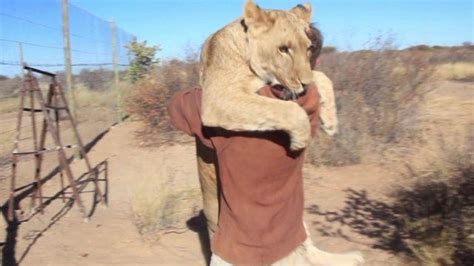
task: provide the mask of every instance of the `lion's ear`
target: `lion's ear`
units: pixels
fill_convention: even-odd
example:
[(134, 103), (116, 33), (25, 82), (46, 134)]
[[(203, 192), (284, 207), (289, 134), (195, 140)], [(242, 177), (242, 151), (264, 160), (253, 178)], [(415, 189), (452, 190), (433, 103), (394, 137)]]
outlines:
[(244, 7), (244, 12), (243, 16), (245, 23), (249, 28), (262, 29), (267, 29), (273, 25), (274, 21), (274, 19), (264, 10), (263, 10), (251, 0), (247, 0)]
[(300, 18), (309, 23), (311, 22), (312, 12), (312, 6), (310, 2), (309, 2), (302, 5), (300, 4), (295, 7), (289, 11), (296, 15)]

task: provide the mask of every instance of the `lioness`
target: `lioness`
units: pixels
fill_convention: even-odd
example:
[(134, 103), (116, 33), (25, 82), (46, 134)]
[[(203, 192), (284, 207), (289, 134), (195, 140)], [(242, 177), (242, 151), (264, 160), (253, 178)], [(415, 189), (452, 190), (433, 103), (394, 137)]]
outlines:
[[(215, 151), (208, 148), (197, 138), (196, 140), (198, 159), (198, 166), (202, 191), (204, 200), (204, 211), (208, 221), (208, 227), (211, 235), (216, 228), (218, 217), (218, 186), (216, 176), (217, 159)], [(322, 127), (328, 135), (334, 135), (337, 131), (337, 120), (332, 83), (322, 72), (314, 71), (311, 74), (312, 81), (316, 83), (321, 97), (321, 113)], [(313, 263), (327, 265), (357, 265), (363, 261), (362, 257), (358, 253), (338, 254), (333, 254), (324, 252), (316, 248), (309, 238), (305, 243), (305, 247)], [(254, 109), (247, 109), (238, 111), (239, 116), (234, 120), (222, 122), (237, 123), (236, 127), (242, 126), (240, 120), (246, 115), (253, 116), (259, 112), (253, 113)], [(310, 10), (310, 6), (304, 7), (300, 6), (295, 8), (289, 12), (306, 12)], [(274, 61), (265, 62), (264, 68), (272, 70), (279, 68), (274, 65), (272, 69), (268, 66)], [(247, 99), (239, 98), (238, 103), (228, 103), (237, 106), (242, 107), (242, 101), (247, 101)], [(206, 48), (215, 35), (206, 42), (202, 56), (206, 56)], [(234, 63), (244, 58), (238, 58), (235, 60), (229, 60), (231, 66)], [(271, 36), (265, 41), (270, 43), (275, 41)], [(240, 24), (245, 29), (245, 14), (244, 19)], [(269, 80), (268, 82), (272, 84), (285, 84), (278, 81), (274, 83)], [(232, 39), (228, 44), (233, 44), (236, 39)], [(243, 92), (255, 93), (251, 89)], [(226, 56), (218, 60), (228, 60)], [(252, 60), (250, 60), (250, 70), (252, 70)], [(257, 90), (262, 84), (257, 82)], [(203, 99), (203, 112), (206, 104)], [(257, 128), (257, 130), (267, 130), (264, 128)], [(306, 28), (309, 24), (307, 23), (302, 26)], [(285, 108), (283, 105), (275, 108)], [(237, 129), (246, 130), (243, 127)], [(254, 127), (248, 130), (256, 130)], [(261, 12), (266, 12), (261, 10), (255, 6)], [(246, 3), (247, 10), (249, 3)], [(251, 82), (245, 86), (250, 86)], [(234, 91), (230, 94), (234, 96)], [(221, 94), (221, 98), (226, 96)], [(240, 93), (238, 97), (243, 97)], [(304, 59), (309, 62), (307, 57)], [(280, 103), (286, 103), (281, 100)], [(269, 120), (272, 122), (277, 120)], [(237, 54), (233, 53), (234, 57)], [(230, 35), (223, 35), (228, 37)], [(219, 115), (223, 114), (218, 112)], [(285, 121), (283, 123), (289, 123)], [(230, 113), (225, 114), (230, 115)]]
[(289, 134), (291, 141), (290, 148), (295, 151), (304, 148), (311, 142), (309, 118), (302, 108), (292, 101), (280, 101), (259, 96), (256, 92), (266, 84), (275, 85), (279, 84), (288, 89), (295, 95), (303, 93), (306, 86), (312, 82), (312, 74), (308, 58), (311, 44), (305, 32), (309, 25), (311, 18), (311, 5), (299, 5), (290, 11), (272, 10), (263, 10), (250, 0), (245, 4), (243, 17), (229, 24), (209, 37), (203, 47), (201, 55), (201, 70), (200, 83), (203, 90), (202, 109), (201, 117), (204, 125), (210, 127), (219, 127), (234, 131), (254, 131), (283, 130)]

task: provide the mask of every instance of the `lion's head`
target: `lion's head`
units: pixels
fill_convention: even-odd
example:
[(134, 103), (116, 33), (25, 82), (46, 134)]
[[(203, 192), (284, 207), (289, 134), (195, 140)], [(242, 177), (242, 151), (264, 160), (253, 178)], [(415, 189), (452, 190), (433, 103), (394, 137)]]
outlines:
[(311, 18), (311, 4), (299, 5), (289, 11), (273, 10), (264, 10), (251, 1), (247, 1), (245, 5), (243, 19), (242, 23), (246, 29), (249, 48), (249, 53), (248, 58), (250, 66), (254, 73), (267, 83), (274, 85), (281, 85), (296, 93), (304, 92), (305, 85), (312, 83), (312, 74), (309, 59), (311, 48), (311, 42), (307, 36), (306, 31), (309, 26)]

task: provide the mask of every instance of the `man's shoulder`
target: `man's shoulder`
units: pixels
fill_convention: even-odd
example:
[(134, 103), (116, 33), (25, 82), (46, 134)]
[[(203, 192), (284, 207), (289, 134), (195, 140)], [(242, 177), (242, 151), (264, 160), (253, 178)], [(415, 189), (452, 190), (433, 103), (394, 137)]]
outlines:
[(202, 92), (198, 87), (193, 89), (189, 89), (177, 91), (171, 98), (169, 102), (167, 107), (170, 120), (171, 124), (178, 129), (182, 130), (188, 134), (199, 134), (201, 129), (200, 109), (201, 101), (201, 96)]
[(202, 89), (197, 87), (195, 88), (187, 89), (183, 89), (179, 90), (173, 94), (172, 99), (182, 99), (188, 101), (199, 99), (202, 97)]

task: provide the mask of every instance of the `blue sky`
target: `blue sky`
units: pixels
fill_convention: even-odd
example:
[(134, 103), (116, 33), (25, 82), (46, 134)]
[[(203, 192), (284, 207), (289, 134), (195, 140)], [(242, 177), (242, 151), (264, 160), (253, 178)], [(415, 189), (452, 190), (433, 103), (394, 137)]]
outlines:
[[(424, 43), (435, 45), (454, 45), (474, 40), (473, 25), (473, 0), (315, 0), (311, 0), (314, 9), (313, 19), (323, 32), (326, 39), (326, 44), (336, 46), (341, 49), (361, 49), (370, 47), (370, 41), (379, 35), (395, 37), (395, 44), (401, 47)], [(114, 17), (121, 26), (134, 33), (141, 39), (145, 39), (154, 44), (160, 44), (163, 48), (162, 56), (180, 56), (185, 46), (190, 45), (197, 48), (204, 41), (207, 36), (229, 22), (241, 15), (244, 0), (134, 0), (73, 0), (74, 3), (92, 12), (105, 18)], [(298, 0), (255, 0), (263, 8), (288, 9), (300, 3)]]
[[(164, 49), (157, 55), (162, 58), (183, 57), (186, 46), (197, 49), (209, 35), (241, 15), (244, 0), (69, 0), (73, 5), (70, 9), (73, 56), (73, 63), (102, 63), (111, 61), (110, 32), (108, 21), (113, 18), (121, 28), (135, 35), (141, 40), (147, 40), (150, 45), (159, 44)], [(418, 44), (441, 45), (458, 45), (466, 41), (474, 42), (473, 22), (474, 0), (311, 0), (313, 7), (313, 20), (322, 31), (325, 37), (325, 44), (337, 47), (341, 50), (353, 50), (370, 48), (376, 36), (392, 37), (396, 46), (400, 48)], [(0, 0), (0, 61), (7, 62), (18, 61), (18, 48), (16, 43), (10, 40), (25, 42), (24, 46), (25, 60), (30, 63), (62, 64), (61, 9), (61, 0)], [(289, 9), (306, 0), (255, 0), (262, 8)], [(0, 73), (11, 71), (12, 67), (0, 66)], [(122, 59), (126, 60), (126, 50), (122, 49)], [(27, 43), (41, 44), (49, 47), (38, 47)], [(123, 34), (124, 43), (127, 35)]]

